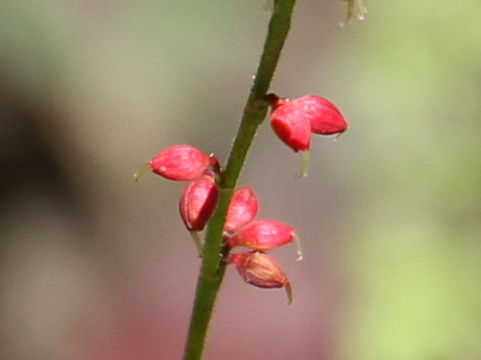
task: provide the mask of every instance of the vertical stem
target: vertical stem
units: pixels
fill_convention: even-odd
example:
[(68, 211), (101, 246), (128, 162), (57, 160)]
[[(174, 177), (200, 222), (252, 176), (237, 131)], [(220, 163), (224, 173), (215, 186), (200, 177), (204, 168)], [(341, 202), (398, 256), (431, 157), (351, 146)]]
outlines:
[(184, 360), (200, 360), (202, 356), (208, 328), (217, 294), (223, 279), (226, 266), (222, 259), (224, 254), (222, 234), (226, 215), (233, 192), (246, 158), (247, 153), (256, 132), (266, 115), (268, 104), (264, 99), (268, 90), (290, 27), (295, 0), (275, 0), (275, 5), (271, 17), (262, 55), (248, 99), (244, 109), (242, 118), (225, 170), (219, 180), (220, 194), (219, 204), (213, 217), (209, 223), (205, 240), (203, 259), (198, 279), (196, 292), (188, 336), (185, 348)]

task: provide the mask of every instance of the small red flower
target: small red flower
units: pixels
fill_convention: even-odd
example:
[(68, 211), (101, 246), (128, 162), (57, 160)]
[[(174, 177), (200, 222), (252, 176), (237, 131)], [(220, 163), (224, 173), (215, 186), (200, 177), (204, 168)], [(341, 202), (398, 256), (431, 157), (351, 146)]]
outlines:
[(326, 99), (315, 95), (309, 95), (291, 101), (292, 106), (299, 109), (310, 122), (311, 132), (316, 134), (327, 135), (345, 132), (347, 128), (347, 123), (341, 113), (336, 106)]
[(233, 248), (237, 246), (243, 246), (254, 250), (263, 251), (276, 248), (286, 244), (294, 240), (295, 236), (295, 232), (293, 228), (283, 223), (272, 220), (260, 220), (249, 223), (238, 232), (226, 240), (228, 248)]
[(281, 98), (273, 97), (271, 102), (273, 107), (270, 117), (271, 121), (271, 125), (274, 131), (281, 140), (295, 151), (305, 151), (309, 149), (311, 137), (311, 127), (309, 120), (304, 113), (301, 108), (291, 102)]
[(253, 251), (253, 252), (230, 254), (227, 260), (228, 263), (234, 265), (243, 279), (250, 284), (262, 288), (280, 288), (285, 287), (289, 304), (293, 302), (293, 296), (290, 284), (280, 266), (274, 258), (262, 252)]
[(182, 144), (173, 146), (166, 149), (157, 154), (149, 163), (149, 165), (152, 171), (168, 179), (180, 181), (185, 181), (192, 180), (203, 174), (206, 170), (211, 169), (218, 170), (218, 162), (215, 156), (205, 154), (196, 148), (189, 145)]
[(250, 187), (243, 187), (236, 190), (231, 200), (228, 211), (224, 228), (225, 234), (231, 234), (254, 219), (258, 210), (258, 203), (256, 195)]
[(202, 177), (190, 183), (184, 190), (181, 195), (179, 203), (179, 210), (182, 220), (189, 231), (202, 231), (216, 208), (218, 197), (218, 190), (213, 175), (207, 174)]

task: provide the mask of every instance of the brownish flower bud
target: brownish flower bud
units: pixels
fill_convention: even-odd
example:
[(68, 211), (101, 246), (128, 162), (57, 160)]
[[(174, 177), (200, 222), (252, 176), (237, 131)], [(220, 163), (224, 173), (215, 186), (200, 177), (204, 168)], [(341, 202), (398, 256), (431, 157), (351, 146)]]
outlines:
[(249, 252), (230, 254), (226, 261), (230, 264), (233, 264), (237, 269), (242, 278), (249, 284), (262, 288), (285, 288), (289, 304), (293, 302), (293, 296), (290, 284), (280, 266), (273, 257), (261, 252), (253, 251), (254, 252)]

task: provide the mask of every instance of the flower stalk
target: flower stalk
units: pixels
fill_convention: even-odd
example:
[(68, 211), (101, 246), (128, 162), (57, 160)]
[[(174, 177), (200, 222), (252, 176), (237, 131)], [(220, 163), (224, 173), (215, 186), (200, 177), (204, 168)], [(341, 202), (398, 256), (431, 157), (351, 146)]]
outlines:
[(276, 0), (273, 8), (262, 55), (255, 77), (230, 154), (225, 170), (220, 174), (219, 185), (219, 202), (216, 210), (208, 225), (205, 241), (201, 268), (198, 278), (193, 310), (184, 355), (184, 360), (198, 360), (202, 358), (207, 332), (216, 298), (224, 276), (226, 265), (223, 259), (226, 252), (223, 243), (223, 232), (225, 220), (231, 198), (249, 149), (258, 128), (266, 116), (269, 103), (264, 99), (267, 93), (283, 47), (289, 31), (295, 0)]

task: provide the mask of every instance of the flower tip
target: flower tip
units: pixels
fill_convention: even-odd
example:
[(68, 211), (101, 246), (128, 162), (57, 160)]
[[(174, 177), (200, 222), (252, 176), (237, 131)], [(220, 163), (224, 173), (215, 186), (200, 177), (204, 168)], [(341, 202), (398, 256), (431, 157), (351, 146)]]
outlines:
[(347, 3), (346, 16), (345, 21), (340, 23), (341, 28), (342, 27), (346, 24), (351, 24), (353, 23), (353, 19), (354, 17), (358, 19), (360, 21), (364, 20), (366, 15), (368, 11), (366, 6), (365, 5), (363, 0), (345, 0)]
[(288, 305), (291, 305), (295, 300), (295, 298), (293, 292), (292, 287), (289, 281), (286, 281), (285, 288), (286, 293), (288, 301)]
[(151, 170), (151, 168), (150, 163), (147, 163), (141, 167), (136, 173), (134, 173), (133, 177), (136, 183), (140, 181), (141, 178), (145, 176), (145, 174)]
[(298, 262), (303, 260), (303, 254), (301, 242), (300, 238), (296, 235), (298, 234), (294, 234), (293, 236), (296, 244), (296, 250), (297, 256), (296, 261)]
[(333, 140), (335, 142), (337, 142), (345, 132), (345, 129), (344, 131), (337, 133)]
[(298, 173), (298, 178), (307, 178), (308, 174), (310, 159), (310, 154), (308, 150), (304, 150), (306, 151), (302, 151), (302, 155), (301, 170), (299, 174)]
[(202, 258), (203, 256), (203, 246), (198, 233), (197, 231), (190, 231), (191, 236), (194, 243), (198, 251), (199, 257)]

